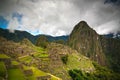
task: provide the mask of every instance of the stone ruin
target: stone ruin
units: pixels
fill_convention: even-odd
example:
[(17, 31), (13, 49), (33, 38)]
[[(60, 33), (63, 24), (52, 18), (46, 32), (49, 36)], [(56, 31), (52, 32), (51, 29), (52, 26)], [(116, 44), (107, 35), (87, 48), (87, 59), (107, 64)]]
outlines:
[(41, 76), (37, 77), (37, 79), (35, 80), (51, 80), (51, 76), (49, 75), (45, 76)]
[(26, 70), (24, 70), (24, 74), (27, 76), (29, 76), (33, 75), (33, 71), (30, 69)]
[(0, 58), (0, 61), (4, 62), (6, 66), (6, 68), (9, 68), (11, 65), (11, 59), (9, 58)]

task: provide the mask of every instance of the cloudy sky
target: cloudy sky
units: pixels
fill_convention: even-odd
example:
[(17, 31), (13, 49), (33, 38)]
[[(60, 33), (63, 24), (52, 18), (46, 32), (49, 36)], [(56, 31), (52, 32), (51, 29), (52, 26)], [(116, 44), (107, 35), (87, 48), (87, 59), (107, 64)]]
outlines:
[(12, 33), (15, 30), (27, 31), (35, 35), (38, 34), (45, 34), (55, 36), (65, 35), (69, 35), (71, 32), (74, 26), (82, 20), (86, 21), (90, 26), (91, 27), (97, 31), (97, 33), (102, 34), (107, 34), (111, 32), (117, 33), (116, 32), (120, 31), (120, 0), (0, 0), (0, 27), (9, 29)]

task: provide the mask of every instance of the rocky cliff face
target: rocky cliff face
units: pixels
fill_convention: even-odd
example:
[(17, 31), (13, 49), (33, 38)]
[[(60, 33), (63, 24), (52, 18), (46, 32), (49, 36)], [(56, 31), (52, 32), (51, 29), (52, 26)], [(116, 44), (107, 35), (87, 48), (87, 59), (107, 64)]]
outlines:
[(68, 41), (69, 46), (70, 46), (75, 49), (79, 52), (93, 60), (97, 61), (98, 63), (102, 65), (106, 65), (106, 61), (105, 56), (103, 53), (102, 47), (101, 44), (99, 35), (94, 31), (96, 30), (94, 30), (88, 26), (88, 24), (84, 21), (82, 21), (76, 25), (73, 30), (72, 33), (71, 33), (69, 38)]

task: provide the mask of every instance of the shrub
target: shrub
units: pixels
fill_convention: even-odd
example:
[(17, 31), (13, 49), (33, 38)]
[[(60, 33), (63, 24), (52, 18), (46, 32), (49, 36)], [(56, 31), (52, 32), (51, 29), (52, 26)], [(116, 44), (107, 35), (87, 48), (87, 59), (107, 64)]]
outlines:
[(68, 55), (64, 55), (66, 56), (61, 57), (62, 62), (65, 64), (67, 64), (68, 59)]

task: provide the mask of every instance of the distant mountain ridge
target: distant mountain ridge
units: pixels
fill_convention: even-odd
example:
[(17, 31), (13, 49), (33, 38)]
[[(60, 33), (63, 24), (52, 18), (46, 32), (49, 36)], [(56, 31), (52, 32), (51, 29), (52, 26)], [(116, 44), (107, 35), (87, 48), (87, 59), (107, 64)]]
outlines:
[(117, 34), (111, 33), (104, 35), (105, 37), (109, 38), (113, 38), (120, 39), (120, 32), (115, 33)]
[[(16, 41), (14, 42), (19, 42), (25, 38), (29, 39), (33, 44), (35, 44), (37, 39), (39, 38), (37, 37), (39, 37), (44, 34), (34, 36), (31, 34), (25, 31), (21, 31), (15, 30), (15, 32), (14, 33), (10, 33), (8, 29), (4, 29), (0, 28), (0, 36), (5, 38), (9, 40)], [(48, 35), (43, 35), (47, 37), (47, 38), (50, 42), (58, 40), (62, 40), (67, 41), (68, 37), (69, 36), (59, 36), (55, 37)]]

